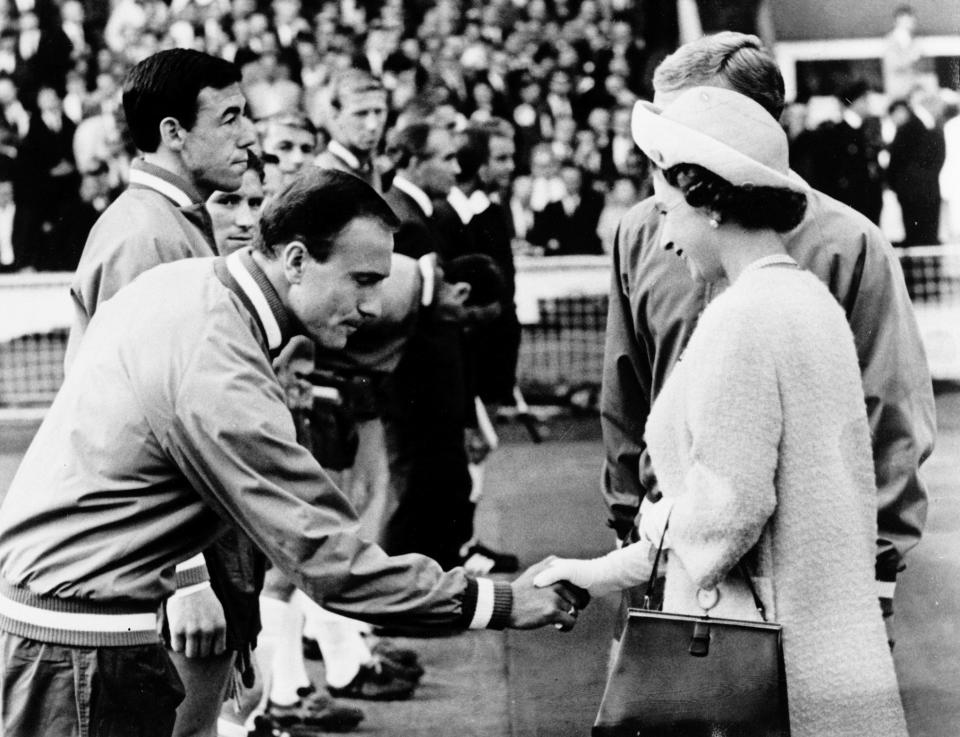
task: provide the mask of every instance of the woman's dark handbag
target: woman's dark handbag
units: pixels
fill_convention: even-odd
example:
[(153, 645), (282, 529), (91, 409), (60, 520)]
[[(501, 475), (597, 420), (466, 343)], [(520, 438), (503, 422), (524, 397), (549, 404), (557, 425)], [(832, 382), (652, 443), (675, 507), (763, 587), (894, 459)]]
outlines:
[[(592, 735), (598, 737), (788, 737), (790, 732), (780, 624), (767, 623), (764, 608), (746, 571), (742, 570), (763, 622), (720, 619), (666, 613), (644, 609), (630, 609), (614, 667), (607, 683)], [(661, 538), (647, 590), (653, 591), (663, 547)]]

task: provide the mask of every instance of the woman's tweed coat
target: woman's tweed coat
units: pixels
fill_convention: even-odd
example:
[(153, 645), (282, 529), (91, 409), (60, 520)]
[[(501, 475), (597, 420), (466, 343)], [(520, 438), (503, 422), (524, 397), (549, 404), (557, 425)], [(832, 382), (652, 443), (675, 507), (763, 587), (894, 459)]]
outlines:
[(770, 617), (782, 624), (793, 737), (905, 737), (906, 731), (893, 664), (874, 587), (876, 494), (864, 398), (852, 337), (841, 309), (815, 276), (792, 268), (765, 268), (747, 272), (706, 308), (683, 356), (654, 405), (646, 429), (651, 458), (665, 496), (675, 501), (668, 532), (670, 552), (664, 610), (699, 614), (695, 588), (720, 585), (722, 599), (711, 615), (757, 618), (744, 587), (726, 574), (757, 544), (757, 578)]

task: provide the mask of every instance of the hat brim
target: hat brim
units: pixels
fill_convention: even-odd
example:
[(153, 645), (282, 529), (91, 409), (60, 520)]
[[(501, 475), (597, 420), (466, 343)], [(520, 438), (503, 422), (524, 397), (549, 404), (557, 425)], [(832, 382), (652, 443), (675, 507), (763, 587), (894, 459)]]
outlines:
[(659, 168), (666, 169), (681, 163), (697, 164), (737, 186), (751, 185), (784, 188), (803, 193), (809, 190), (807, 183), (792, 171), (782, 173), (701, 132), (664, 116), (661, 109), (649, 102), (638, 100), (633, 109), (631, 128), (635, 143)]

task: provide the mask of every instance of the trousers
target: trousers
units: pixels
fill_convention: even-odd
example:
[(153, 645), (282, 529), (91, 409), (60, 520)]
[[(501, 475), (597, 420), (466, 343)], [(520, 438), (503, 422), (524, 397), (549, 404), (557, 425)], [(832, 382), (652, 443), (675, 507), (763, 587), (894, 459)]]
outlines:
[(172, 733), (177, 706), (184, 697), (184, 689), (175, 669), (162, 645), (156, 644), (125, 647), (82, 648), (48, 643), (0, 632), (0, 737), (169, 737)]

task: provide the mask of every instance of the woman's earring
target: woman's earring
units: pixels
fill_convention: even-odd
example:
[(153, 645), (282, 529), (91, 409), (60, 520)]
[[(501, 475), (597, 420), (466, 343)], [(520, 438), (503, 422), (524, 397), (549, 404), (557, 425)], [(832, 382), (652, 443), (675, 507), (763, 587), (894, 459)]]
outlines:
[(720, 220), (716, 217), (712, 217), (708, 220), (710, 227), (714, 229), (718, 229), (720, 225)]

